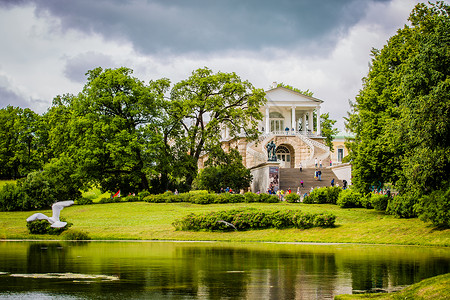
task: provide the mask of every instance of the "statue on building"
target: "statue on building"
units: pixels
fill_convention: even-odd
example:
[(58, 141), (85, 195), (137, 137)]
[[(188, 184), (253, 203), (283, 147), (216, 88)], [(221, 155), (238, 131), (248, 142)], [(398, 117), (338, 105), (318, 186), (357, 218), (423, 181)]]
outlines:
[(268, 157), (268, 161), (277, 161), (276, 154), (276, 145), (273, 140), (266, 145), (266, 146)]

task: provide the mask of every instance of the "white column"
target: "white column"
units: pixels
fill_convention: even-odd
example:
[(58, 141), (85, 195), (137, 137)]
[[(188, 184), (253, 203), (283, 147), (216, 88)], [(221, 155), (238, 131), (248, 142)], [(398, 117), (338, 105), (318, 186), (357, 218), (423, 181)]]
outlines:
[(295, 117), (295, 106), (293, 106), (291, 110), (292, 110), (291, 117), (291, 131), (293, 127), (294, 130), (297, 130), (295, 120), (296, 122)]
[(306, 123), (306, 113), (303, 113), (302, 118), (302, 129), (304, 134), (306, 134), (307, 130)]
[(309, 128), (308, 128), (311, 133), (312, 133), (313, 129), (313, 111), (309, 111), (308, 123), (309, 127), (308, 125)]
[(269, 108), (270, 107), (266, 106), (265, 115), (266, 120), (265, 125), (266, 123), (265, 128), (265, 133), (267, 133), (267, 135), (270, 131), (270, 123), (269, 112)]
[(321, 136), (321, 128), (320, 113), (320, 107), (317, 107), (316, 111), (317, 115), (316, 118), (317, 116), (317, 135), (320, 136)]

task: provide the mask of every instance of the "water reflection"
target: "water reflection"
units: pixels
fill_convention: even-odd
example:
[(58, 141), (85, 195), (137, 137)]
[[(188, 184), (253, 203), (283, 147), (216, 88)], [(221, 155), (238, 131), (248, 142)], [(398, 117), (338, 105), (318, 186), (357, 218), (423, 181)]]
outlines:
[(391, 291), (433, 276), (450, 272), (450, 251), (446, 248), (354, 245), (262, 244), (142, 242), (96, 242), (84, 243), (52, 242), (0, 242), (0, 298), (37, 296), (42, 295), (66, 299), (83, 298), (110, 299), (136, 299), (140, 298), (179, 299), (331, 299), (337, 294), (376, 290)]

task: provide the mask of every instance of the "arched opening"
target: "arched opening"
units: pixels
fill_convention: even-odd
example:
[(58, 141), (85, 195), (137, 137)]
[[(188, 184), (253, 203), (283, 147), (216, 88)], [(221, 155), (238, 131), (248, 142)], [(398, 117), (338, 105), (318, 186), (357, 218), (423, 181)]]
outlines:
[(291, 164), (291, 155), (289, 150), (286, 146), (282, 145), (281, 145), (277, 147), (276, 151), (277, 161), (282, 162), (283, 166), (289, 168)]

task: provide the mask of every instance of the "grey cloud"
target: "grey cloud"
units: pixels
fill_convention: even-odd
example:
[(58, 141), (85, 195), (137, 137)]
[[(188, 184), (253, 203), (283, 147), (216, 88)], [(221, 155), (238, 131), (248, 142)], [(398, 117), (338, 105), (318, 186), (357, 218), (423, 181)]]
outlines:
[(29, 104), (25, 99), (6, 88), (1, 86), (0, 87), (0, 108), (6, 107), (9, 105), (16, 107), (20, 107), (24, 108), (29, 107)]
[(334, 46), (341, 34), (363, 17), (368, 4), (372, 2), (387, 2), (391, 0), (324, 0), (320, 1), (300, 0), (249, 0), (245, 1), (239, 0), (218, 1), (204, 0), (154, 0), (142, 1), (102, 0), (79, 0), (75, 1), (65, 0), (27, 0), (36, 5), (36, 14), (44, 16), (48, 13), (60, 19), (64, 30), (73, 29), (88, 33), (99, 33), (107, 39), (115, 39), (119, 41), (130, 41), (137, 51), (146, 54), (193, 54), (230, 51), (238, 49), (245, 51), (259, 51), (269, 48), (296, 49), (300, 51), (311, 50), (318, 52), (326, 52)]
[(113, 62), (112, 58), (106, 55), (99, 53), (92, 52), (88, 52), (75, 56), (77, 57), (68, 58), (64, 70), (64, 75), (69, 79), (75, 82), (82, 83), (86, 81), (86, 74), (88, 70), (91, 70), (97, 67), (101, 67), (104, 69), (118, 67)]

